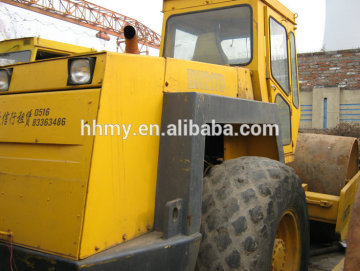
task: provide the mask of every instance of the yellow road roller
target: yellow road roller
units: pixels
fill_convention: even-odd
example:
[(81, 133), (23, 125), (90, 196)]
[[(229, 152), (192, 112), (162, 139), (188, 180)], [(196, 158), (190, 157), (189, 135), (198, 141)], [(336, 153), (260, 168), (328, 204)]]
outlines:
[[(298, 134), (300, 106), (295, 38), (295, 15), (276, 0), (164, 0), (164, 21), (160, 57), (104, 52), (83, 53), (38, 61), (5, 65), (0, 70), (0, 270), (140, 270), (243, 270), (254, 271), (277, 270), (294, 271), (307, 270), (309, 247), (309, 218), (336, 225), (336, 230), (345, 238), (359, 175), (356, 165), (357, 140)], [(125, 36), (132, 38), (133, 28), (126, 27)]]

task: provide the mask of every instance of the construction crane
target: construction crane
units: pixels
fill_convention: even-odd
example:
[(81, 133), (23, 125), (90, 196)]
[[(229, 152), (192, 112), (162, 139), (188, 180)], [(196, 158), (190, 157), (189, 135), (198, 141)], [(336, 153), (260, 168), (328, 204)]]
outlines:
[(99, 31), (96, 35), (96, 37), (106, 40), (110, 40), (109, 34), (116, 37), (118, 46), (124, 41), (124, 35), (123, 30), (126, 25), (131, 25), (137, 29), (138, 39), (139, 44), (147, 47), (151, 47), (156, 49), (160, 49), (160, 35), (143, 24), (136, 20), (105, 8), (83, 0), (0, 0), (1, 2), (36, 12), (52, 17)]

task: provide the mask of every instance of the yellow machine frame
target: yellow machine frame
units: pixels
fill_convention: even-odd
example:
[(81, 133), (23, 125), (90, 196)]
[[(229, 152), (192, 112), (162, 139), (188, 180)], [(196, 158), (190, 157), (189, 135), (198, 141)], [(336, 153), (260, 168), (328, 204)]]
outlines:
[[(290, 69), (290, 94), (286, 95), (271, 75), (269, 37), (269, 17), (274, 18), (285, 27), (288, 34), (296, 30), (295, 16), (276, 0), (213, 0), (205, 2), (201, 0), (164, 0), (164, 25), (161, 53), (163, 55), (167, 21), (172, 15), (245, 4), (251, 5), (253, 17), (253, 58), (250, 64), (240, 68), (161, 57), (154, 57), (103, 52), (99, 53), (84, 53), (84, 48), (65, 47), (57, 52), (83, 52), (74, 56), (6, 66), (13, 72), (9, 91), (0, 92), (1, 119), (6, 114), (7, 118), (0, 123), (0, 215), (0, 240), (9, 241), (9, 235), (16, 245), (73, 260), (81, 260), (152, 231), (154, 227), (155, 201), (160, 139), (156, 136), (142, 136), (132, 133), (126, 141), (120, 136), (104, 136), (100, 135), (80, 136), (80, 119), (86, 124), (96, 123), (103, 126), (107, 124), (133, 124), (132, 131), (138, 131), (142, 124), (161, 125), (164, 93), (181, 92), (193, 92), (274, 103), (278, 94), (289, 104), (291, 111), (291, 143), (282, 147), (286, 163), (293, 161), (300, 118), (300, 108), (293, 105), (293, 83)], [(359, 172), (343, 189), (340, 196), (333, 196), (307, 192), (310, 217), (319, 221), (335, 223), (338, 232), (345, 238), (357, 183), (360, 178)], [(253, 155), (281, 159), (275, 137), (224, 137), (224, 159)], [(69, 58), (95, 58), (95, 64), (92, 83), (83, 85), (69, 85)], [(224, 85), (223, 91), (201, 88), (195, 89), (189, 81), (199, 72), (203, 74), (215, 74), (223, 79)], [(55, 47), (53, 43), (32, 38), (24, 41), (22, 49), (33, 50), (33, 61), (37, 48)], [(9, 51), (14, 47), (10, 41), (8, 47), (0, 47), (0, 51)], [(56, 120), (56, 125), (47, 125), (49, 119)]]

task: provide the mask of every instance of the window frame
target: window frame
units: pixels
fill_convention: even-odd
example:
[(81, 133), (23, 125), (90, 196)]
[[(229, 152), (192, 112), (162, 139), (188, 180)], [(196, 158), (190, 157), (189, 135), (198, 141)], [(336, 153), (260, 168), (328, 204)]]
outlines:
[[(289, 55), (288, 37), (288, 33), (286, 27), (283, 25), (277, 20), (272, 16), (269, 16), (269, 44), (270, 50), (269, 54), (270, 58), (270, 68), (271, 76), (280, 87), (280, 88), (285, 95), (289, 97), (291, 92), (290, 78)], [(285, 93), (287, 92), (283, 89), (283, 87), (278, 81), (274, 75), (273, 71), (272, 58), (272, 52), (271, 33), (271, 19), (272, 19), (281, 27), (285, 30), (286, 44), (287, 60), (288, 74), (288, 78), (287, 82), (289, 91), (289, 93)]]
[[(189, 12), (173, 14), (166, 19), (166, 23), (164, 39), (162, 57), (167, 57), (166, 54), (168, 29), (169, 26), (168, 21), (174, 17), (185, 15), (201, 13), (210, 12), (208, 11), (224, 10), (239, 7), (249, 7), (250, 15), (250, 50), (251, 56), (248, 62), (247, 63), (237, 64), (221, 64), (223, 65), (234, 66), (238, 67), (239, 66), (245, 66), (250, 65), (254, 58), (254, 36), (253, 15), (253, 9), (251, 5), (249, 4), (242, 4), (238, 5), (235, 5), (226, 7), (222, 7), (210, 9), (200, 10)], [(187, 60), (190, 61), (194, 61), (192, 60)], [(220, 44), (217, 46), (221, 46)]]
[(296, 80), (297, 91), (296, 96), (297, 94), (297, 105), (295, 104), (294, 99), (294, 90), (293, 86), (294, 86), (293, 78), (293, 74), (292, 67), (291, 68), (291, 83), (292, 81), (291, 88), (293, 97), (292, 100), (293, 105), (298, 109), (300, 105), (300, 95), (299, 90), (300, 92), (298, 81), (299, 80), (298, 69), (297, 63), (298, 63), (297, 59), (296, 40), (295, 35), (293, 31), (290, 31), (289, 37), (290, 36), (289, 40), (290, 44), (290, 57), (291, 65), (293, 64), (292, 61), (292, 51), (291, 38), (292, 36), (294, 41), (295, 59), (295, 68), (296, 68), (295, 72), (297, 81)]
[[(280, 94), (279, 93), (275, 96), (274, 103), (275, 104), (277, 105), (276, 101), (279, 96), (285, 103), (288, 106), (289, 110), (289, 114), (290, 112), (289, 116), (290, 124), (289, 122), (290, 138), (290, 142), (286, 144), (285, 145), (282, 141), (283, 146), (288, 146), (292, 144), (293, 135), (292, 134), (292, 120), (291, 107), (284, 97)], [(280, 113), (279, 115), (279, 120), (281, 126), (280, 117)], [(280, 126), (280, 130), (281, 132), (281, 128)], [(282, 138), (281, 138), (282, 140), (284, 139)]]

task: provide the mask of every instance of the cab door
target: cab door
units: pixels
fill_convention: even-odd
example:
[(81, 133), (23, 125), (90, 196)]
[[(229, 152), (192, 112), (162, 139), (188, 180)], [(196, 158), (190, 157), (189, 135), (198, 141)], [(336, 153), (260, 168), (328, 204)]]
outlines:
[(285, 157), (285, 162), (289, 162), (293, 160), (293, 154), (295, 150), (295, 144), (296, 142), (300, 116), (296, 59), (295, 38), (294, 33), (295, 29), (295, 25), (284, 17), (270, 8), (266, 6), (265, 19), (266, 54), (267, 70), (267, 84), (270, 102), (278, 104), (279, 110), (281, 128), (280, 127)]

